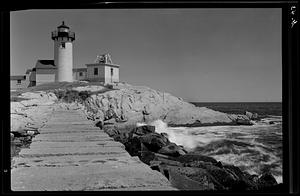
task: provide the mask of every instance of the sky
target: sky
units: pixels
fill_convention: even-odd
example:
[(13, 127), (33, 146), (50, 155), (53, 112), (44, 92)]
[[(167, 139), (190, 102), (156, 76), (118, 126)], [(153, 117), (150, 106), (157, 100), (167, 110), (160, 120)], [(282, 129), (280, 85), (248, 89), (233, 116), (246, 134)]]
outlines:
[(193, 9), (109, 9), (45, 10), (33, 10), (13, 11), (10, 15), (10, 54), (11, 58), (10, 75), (24, 75), (27, 69), (33, 68), (38, 59), (54, 59), (54, 43), (51, 39), (51, 33), (64, 21), (76, 35), (76, 39), (73, 43), (73, 68), (85, 67), (85, 64), (93, 63), (97, 55), (107, 53), (111, 55), (113, 63), (120, 65), (120, 81), (134, 85), (145, 86), (172, 94), (191, 102), (249, 102), (282, 101), (282, 67), (281, 44), (281, 8), (197, 8)]

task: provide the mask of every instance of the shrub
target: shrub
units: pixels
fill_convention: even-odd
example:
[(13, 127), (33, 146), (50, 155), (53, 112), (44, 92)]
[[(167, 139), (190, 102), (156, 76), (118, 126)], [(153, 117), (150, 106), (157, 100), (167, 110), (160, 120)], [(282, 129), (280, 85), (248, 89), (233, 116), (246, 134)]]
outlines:
[(65, 90), (58, 90), (54, 91), (54, 92), (58, 99), (60, 99), (68, 103), (75, 102), (75, 101), (82, 102), (86, 100), (90, 95), (90, 92), (88, 91), (83, 91), (79, 92), (74, 90), (70, 90), (69, 89)]
[(78, 94), (81, 100), (85, 101), (90, 95), (90, 92), (88, 91), (80, 91), (82, 92), (78, 92), (80, 93)]
[(113, 85), (111, 84), (107, 84), (104, 86), (108, 89), (113, 89)]

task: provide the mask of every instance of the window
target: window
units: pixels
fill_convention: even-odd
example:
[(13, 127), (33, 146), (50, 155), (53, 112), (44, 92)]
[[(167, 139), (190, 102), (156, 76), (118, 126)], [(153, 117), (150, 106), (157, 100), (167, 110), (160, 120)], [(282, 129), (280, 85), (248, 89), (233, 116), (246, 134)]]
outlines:
[(65, 48), (65, 42), (62, 42), (61, 44), (62, 48)]
[(111, 68), (111, 76), (113, 76), (113, 68)]
[(98, 75), (98, 68), (94, 68), (94, 75)]
[(83, 76), (83, 73), (81, 72), (79, 72), (79, 76)]
[(21, 80), (17, 80), (17, 84), (21, 84)]

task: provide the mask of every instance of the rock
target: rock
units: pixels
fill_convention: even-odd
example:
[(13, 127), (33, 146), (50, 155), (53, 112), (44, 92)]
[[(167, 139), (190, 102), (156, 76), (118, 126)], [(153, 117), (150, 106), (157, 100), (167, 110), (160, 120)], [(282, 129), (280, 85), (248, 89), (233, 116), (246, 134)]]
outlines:
[(253, 114), (251, 112), (245, 111), (245, 115), (250, 119), (252, 119)]
[(10, 132), (14, 134), (14, 137), (23, 137), (27, 136), (27, 132), (23, 129), (18, 129), (20, 130)]
[[(110, 137), (114, 137), (120, 134), (119, 130), (115, 127), (106, 127), (104, 130), (104, 132), (108, 134)], [(99, 120), (98, 124), (100, 122)]]
[(141, 161), (148, 165), (150, 165), (150, 161), (153, 161), (154, 160), (156, 156), (154, 152), (152, 152), (142, 143), (140, 143), (141, 150), (139, 152), (141, 153), (139, 153)]
[(224, 165), (223, 167), (227, 172), (232, 174), (233, 175), (237, 178), (237, 180), (233, 185), (231, 188), (234, 190), (253, 190), (257, 189), (257, 185), (252, 179), (250, 174), (246, 172), (242, 172), (239, 168), (233, 165)]
[[(159, 162), (161, 166), (161, 164), (176, 166), (181, 167), (185, 166), (184, 165), (184, 164), (177, 161), (172, 160), (170, 159), (164, 158), (160, 156), (159, 157), (157, 153), (153, 154), (155, 155), (155, 159), (154, 157), (153, 161), (157, 162), (155, 163)], [(152, 162), (153, 165), (152, 161), (150, 161), (150, 162), (150, 167)]]
[(183, 163), (187, 163), (195, 161), (198, 161), (209, 162), (215, 165), (216, 163), (217, 165), (217, 161), (214, 158), (207, 156), (197, 154), (187, 153), (189, 154), (182, 155), (175, 159)]
[(168, 134), (163, 132), (161, 133), (160, 133), (163, 137), (168, 138), (169, 138)]
[(132, 156), (141, 156), (141, 144), (140, 139), (136, 137), (131, 137), (133, 138), (129, 138), (126, 142), (123, 143), (127, 152)]
[(167, 155), (177, 157), (181, 155), (187, 154), (181, 149), (181, 148), (174, 143), (169, 143), (169, 144), (163, 147), (159, 150), (158, 149), (158, 153)]
[[(123, 114), (127, 120), (126, 122), (118, 122), (116, 123), (135, 124), (139, 122), (143, 122), (143, 118), (147, 113), (147, 121), (151, 122), (155, 120), (160, 119), (169, 124), (181, 125), (198, 123), (207, 124), (215, 124), (213, 123), (223, 124), (234, 123), (235, 121), (230, 118), (228, 114), (216, 111), (203, 107), (197, 107), (194, 105), (172, 95), (167, 93), (156, 91), (147, 87), (124, 85), (120, 85), (115, 90), (92, 95), (84, 101), (84, 105), (88, 105), (88, 107), (92, 108), (96, 111), (99, 110), (108, 111), (110, 105), (114, 112), (110, 111), (105, 116), (107, 120), (111, 118), (116, 114)], [(146, 107), (146, 113), (144, 112)]]
[(27, 135), (32, 136), (36, 133), (33, 131), (27, 131), (27, 133), (26, 131)]
[(232, 189), (239, 180), (236, 176), (225, 170), (218, 167), (212, 165), (205, 170), (210, 174), (221, 184), (225, 187)]
[(97, 120), (104, 121), (104, 112), (103, 114), (102, 110), (98, 110), (94, 116), (94, 119)]
[(22, 143), (22, 141), (18, 138), (13, 138), (15, 139), (11, 142), (14, 143), (16, 145), (21, 145)]
[(256, 113), (254, 113), (252, 117), (252, 120), (258, 120), (258, 114)]
[(222, 168), (223, 168), (223, 166), (221, 162), (219, 160), (216, 165), (217, 167)]
[(140, 140), (149, 150), (153, 152), (157, 152), (160, 149), (168, 144), (168, 141), (161, 135), (157, 133), (152, 133), (144, 135), (140, 138)]
[(184, 166), (189, 167), (195, 167), (205, 169), (211, 166), (212, 164), (211, 162), (197, 161), (191, 161), (193, 162), (188, 162), (184, 163)]
[[(214, 190), (214, 186), (213, 183), (209, 183), (206, 176), (203, 176), (202, 183), (200, 183), (196, 181), (191, 179), (184, 175), (180, 173), (175, 170), (169, 170), (167, 175), (170, 182), (172, 186), (180, 190)], [(167, 173), (166, 171), (165, 173)]]
[(14, 138), (14, 134), (12, 133), (10, 133), (10, 139), (13, 140)]
[(103, 123), (104, 125), (103, 121), (99, 120), (101, 121), (96, 122), (95, 125), (97, 127), (99, 127), (102, 131), (103, 127)]
[(137, 135), (141, 135), (139, 136), (144, 135), (145, 135), (149, 133), (154, 133), (155, 131), (155, 126), (147, 125), (143, 125), (145, 126), (140, 126), (135, 128), (132, 132), (136, 134)]
[(251, 120), (257, 120), (258, 118), (258, 114), (257, 113), (253, 113), (246, 111), (245, 110), (245, 115)]
[(266, 172), (265, 174), (264, 172), (258, 180), (258, 183), (260, 187), (267, 187), (277, 185), (277, 182), (273, 175), (269, 172)]
[(114, 140), (122, 143), (123, 144), (127, 143), (130, 139), (128, 135), (130, 134), (126, 133), (120, 133), (122, 134), (118, 134), (113, 136)]
[(253, 125), (253, 124), (250, 120), (246, 119), (238, 118), (236, 121), (237, 124), (240, 125)]
[(167, 166), (163, 168), (164, 172), (164, 173), (168, 173), (169, 179), (169, 180), (173, 186), (181, 190), (220, 190), (225, 189), (219, 183), (212, 178), (212, 176), (203, 169), (198, 168), (184, 167), (171, 166)]

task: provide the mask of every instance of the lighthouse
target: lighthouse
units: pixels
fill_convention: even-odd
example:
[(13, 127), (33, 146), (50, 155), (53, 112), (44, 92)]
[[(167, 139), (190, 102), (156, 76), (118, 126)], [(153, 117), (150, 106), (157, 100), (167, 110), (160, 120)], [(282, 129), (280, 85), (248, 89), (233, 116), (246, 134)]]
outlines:
[(55, 76), (55, 81), (57, 82), (61, 82), (65, 81), (68, 82), (72, 82), (73, 80), (72, 76), (73, 66), (73, 42), (75, 39), (75, 33), (70, 31), (69, 27), (65, 25), (64, 20), (61, 25), (57, 27), (57, 30), (53, 31), (51, 34), (52, 40), (54, 40), (54, 65), (56, 66), (57, 70)]

